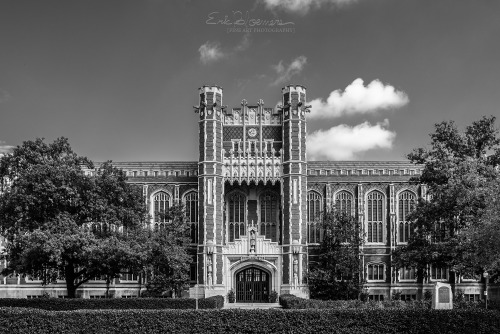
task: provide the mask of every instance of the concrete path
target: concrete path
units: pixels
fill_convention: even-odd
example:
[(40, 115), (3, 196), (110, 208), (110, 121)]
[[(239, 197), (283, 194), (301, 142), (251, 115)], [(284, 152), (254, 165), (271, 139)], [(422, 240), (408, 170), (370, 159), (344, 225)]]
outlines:
[(224, 309), (262, 309), (281, 308), (281, 306), (277, 303), (225, 303), (224, 305)]

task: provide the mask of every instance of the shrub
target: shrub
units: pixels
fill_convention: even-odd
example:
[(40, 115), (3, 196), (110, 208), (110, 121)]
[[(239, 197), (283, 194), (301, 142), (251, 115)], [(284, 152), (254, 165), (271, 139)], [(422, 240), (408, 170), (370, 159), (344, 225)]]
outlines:
[(234, 303), (236, 299), (235, 293), (233, 289), (231, 289), (228, 293), (227, 295), (229, 303)]
[(489, 310), (426, 310), (402, 309), (391, 310), (381, 309), (340, 310), (199, 310), (88, 310), (56, 312), (34, 309), (0, 308), (0, 331), (11, 334), (24, 333), (113, 333), (145, 332), (150, 333), (318, 333), (467, 333), (495, 333), (500, 326), (500, 318), (498, 312)]
[(277, 301), (278, 297), (278, 293), (274, 290), (272, 290), (269, 296), (269, 302), (271, 303), (275, 303)]
[[(46, 299), (35, 299), (7, 298), (9, 299), (0, 299), (0, 307), (9, 307), (32, 308), (56, 311), (83, 310), (92, 310), (115, 309), (119, 310), (130, 309), (194, 309), (196, 303), (195, 299), (187, 298), (172, 299), (168, 298), (132, 298), (122, 299), (118, 298), (114, 299), (58, 299), (54, 298)], [(224, 304), (224, 297), (220, 296), (214, 296), (207, 298), (199, 299), (198, 304), (200, 309), (211, 309), (222, 308)]]

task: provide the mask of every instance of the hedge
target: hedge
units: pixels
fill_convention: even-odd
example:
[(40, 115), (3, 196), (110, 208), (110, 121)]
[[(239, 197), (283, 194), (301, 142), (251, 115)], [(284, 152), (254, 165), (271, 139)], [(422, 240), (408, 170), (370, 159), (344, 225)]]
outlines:
[(363, 309), (357, 310), (333, 310), (329, 309), (317, 310), (242, 310), (236, 309), (216, 310), (85, 310), (56, 312), (36, 309), (0, 308), (0, 332), (16, 334), (17, 333), (119, 333), (139, 332), (150, 333), (325, 333), (490, 333), (496, 332), (500, 326), (500, 318), (497, 311), (476, 309), (472, 310)]
[[(418, 301), (414, 300), (409, 301), (393, 300), (383, 301), (379, 302), (375, 301), (369, 301), (365, 302), (358, 300), (326, 300), (328, 301), (300, 298), (289, 294), (285, 294), (279, 297), (280, 305), (285, 309), (367, 309), (430, 309), (432, 302), (429, 300)], [(456, 309), (484, 309), (486, 304), (482, 301), (475, 302), (463, 301), (457, 301), (452, 305)], [(488, 301), (488, 308), (499, 310), (500, 308), (498, 302)]]
[[(56, 311), (63, 311), (89, 309), (95, 310), (110, 309), (195, 309), (195, 299), (187, 298), (172, 299), (168, 298), (136, 298), (96, 299), (68, 299), (46, 298), (27, 299), (13, 298), (0, 299), (0, 307), (10, 307), (33, 308)], [(224, 305), (224, 296), (214, 296), (208, 298), (198, 299), (198, 307), (201, 309), (221, 309)]]

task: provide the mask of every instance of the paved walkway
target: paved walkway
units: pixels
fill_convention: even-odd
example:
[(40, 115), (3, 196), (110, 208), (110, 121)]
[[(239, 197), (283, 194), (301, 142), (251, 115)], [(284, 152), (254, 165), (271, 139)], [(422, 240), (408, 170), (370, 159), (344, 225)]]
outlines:
[(277, 303), (225, 303), (224, 305), (224, 309), (266, 309), (277, 308), (281, 308), (281, 306)]

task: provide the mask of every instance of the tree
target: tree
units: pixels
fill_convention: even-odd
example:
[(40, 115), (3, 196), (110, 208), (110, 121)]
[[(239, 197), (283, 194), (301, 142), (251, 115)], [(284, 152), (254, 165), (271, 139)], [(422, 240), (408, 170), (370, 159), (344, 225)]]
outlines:
[(162, 295), (168, 291), (172, 291), (174, 296), (180, 296), (181, 291), (189, 286), (189, 273), (190, 265), (193, 260), (188, 251), (190, 241), (189, 234), (189, 229), (183, 205), (174, 205), (166, 212), (158, 213), (168, 221), (162, 225), (162, 227), (155, 231), (148, 231), (148, 241), (146, 247), (146, 271), (150, 274), (146, 286), (149, 295), (158, 296)]
[(360, 250), (363, 244), (363, 239), (361, 235), (355, 218), (346, 212), (333, 209), (331, 211), (323, 213), (321, 221), (321, 227), (323, 234), (323, 238), (319, 246), (318, 253), (318, 261), (315, 263), (311, 263), (311, 269), (308, 275), (308, 279), (311, 298), (320, 299), (357, 299), (363, 288), (363, 278), (361, 274)]
[(417, 148), (407, 156), (411, 161), (424, 166), (421, 176), (415, 178), (411, 181), (427, 185), (429, 200), (421, 200), (409, 217), (415, 228), (407, 245), (395, 250), (393, 259), (396, 265), (416, 268), (417, 281), (420, 285), (419, 298), (421, 298), (423, 281), (428, 274), (427, 269), (429, 265), (450, 268), (449, 280), (453, 288), (456, 274), (467, 275), (479, 274), (489, 265), (477, 260), (490, 250), (481, 243), (477, 243), (478, 229), (483, 231), (481, 222), (487, 217), (488, 205), (498, 199), (499, 193), (491, 190), (491, 185), (499, 181), (498, 167), (500, 163), (500, 140), (495, 124), (495, 117), (491, 116), (472, 123), (461, 133), (452, 121), (435, 124), (435, 131), (431, 136), (430, 148)]
[[(64, 278), (66, 282), (68, 297), (75, 297), (76, 290), (80, 285), (97, 276), (111, 274), (100, 266), (96, 266), (97, 261), (92, 261), (92, 257), (100, 247), (105, 247), (114, 230), (133, 229), (143, 225), (146, 215), (141, 191), (128, 184), (124, 172), (113, 167), (110, 162), (102, 164), (96, 171), (94, 176), (85, 175), (83, 167), (94, 170), (93, 163), (87, 158), (78, 156), (71, 148), (66, 138), (58, 138), (52, 144), (47, 144), (41, 139), (25, 142), (0, 159), (0, 179), (2, 192), (0, 196), (0, 233), (6, 237), (8, 266), (3, 270), (4, 275), (14, 273), (41, 278), (44, 284), (53, 282), (58, 278)], [(89, 227), (93, 223), (100, 228), (92, 231)]]

